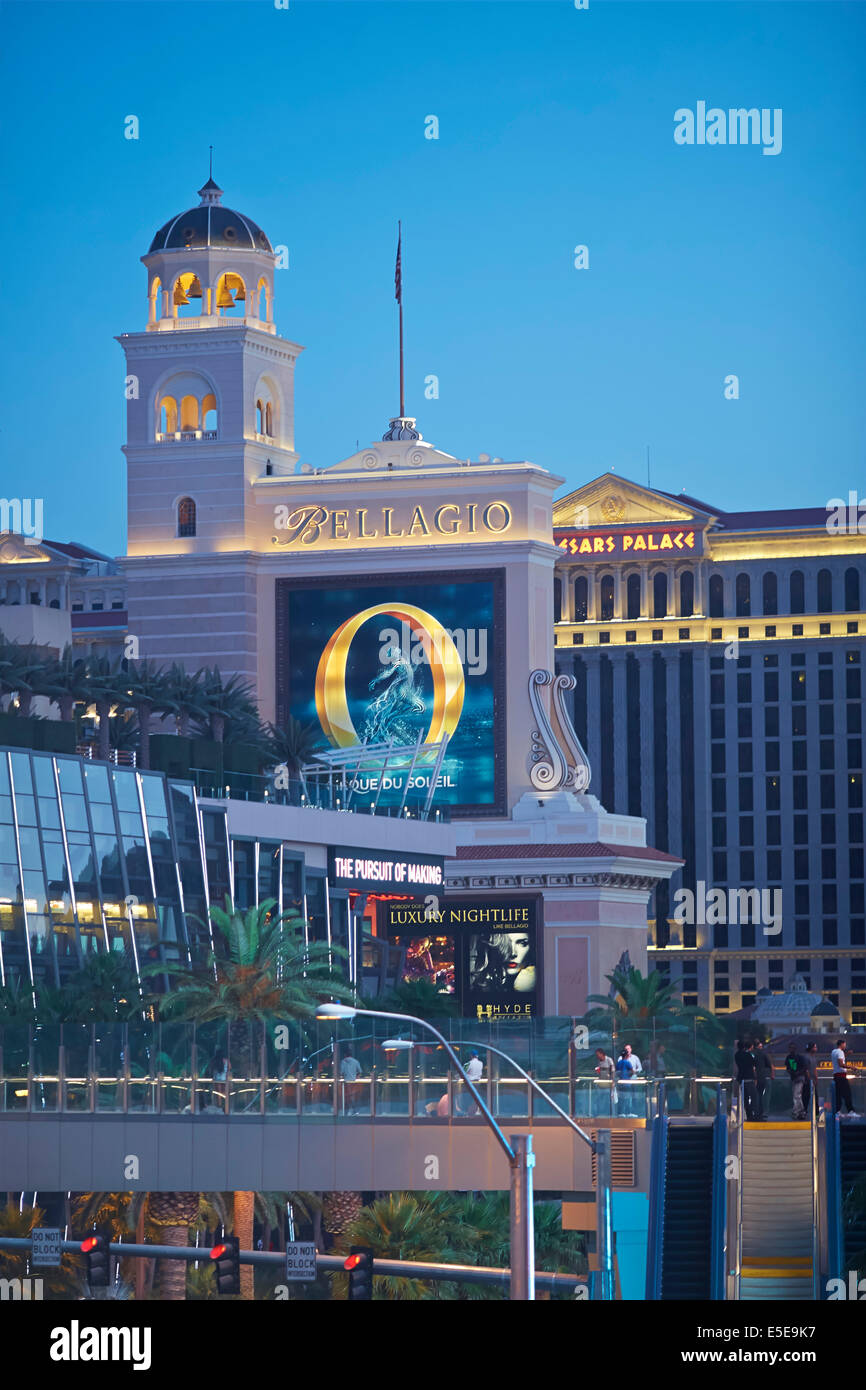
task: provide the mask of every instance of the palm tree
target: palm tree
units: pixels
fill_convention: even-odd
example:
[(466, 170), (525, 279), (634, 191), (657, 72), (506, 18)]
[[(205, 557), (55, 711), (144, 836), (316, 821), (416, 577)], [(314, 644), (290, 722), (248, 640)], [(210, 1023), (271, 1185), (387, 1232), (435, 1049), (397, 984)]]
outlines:
[(150, 766), (150, 721), (154, 711), (168, 708), (166, 673), (162, 668), (156, 668), (148, 661), (129, 662), (129, 687), (127, 693), (130, 706), (135, 709), (138, 721), (138, 765), (147, 770)]
[(224, 681), (218, 667), (204, 669), (198, 673), (201, 681), (201, 713), (199, 718), (208, 729), (211, 737), (217, 743), (224, 743), (227, 725), (236, 720), (246, 725), (253, 721), (258, 725), (258, 717), (251, 687), (237, 673)]
[(47, 694), (58, 707), (61, 721), (71, 723), (75, 704), (87, 697), (89, 693), (86, 664), (83, 659), (75, 656), (73, 647), (67, 643), (58, 659), (48, 664), (44, 677), (42, 693)]
[(428, 1020), (456, 1017), (458, 1012), (456, 997), (439, 991), (427, 979), (412, 979), (402, 981), (386, 993), (364, 1001), (364, 1008), (405, 1013)]
[(75, 1022), (104, 1022), (110, 1020), (128, 1020), (141, 1015), (143, 1007), (137, 975), (124, 955), (114, 952), (101, 951), (88, 956), (80, 970), (65, 981), (62, 990), (68, 1016), (62, 1021)]
[[(255, 1052), (255, 1026), (274, 1020), (310, 1018), (323, 997), (352, 999), (352, 991), (334, 973), (333, 962), (347, 955), (342, 949), (319, 942), (305, 942), (299, 930), (299, 918), (290, 912), (274, 916), (275, 900), (270, 899), (244, 913), (233, 909), (227, 896), (225, 910), (212, 905), (209, 916), (225, 943), (225, 955), (210, 950), (206, 961), (190, 965), (170, 961), (145, 967), (143, 974), (165, 973), (173, 978), (172, 992), (152, 999), (162, 1014), (202, 1023), (215, 1020), (246, 1025), (245, 1069), (250, 1073)], [(253, 1238), (254, 1205), (252, 1193), (236, 1193), (234, 1201), (234, 1227), (243, 1247), (249, 1249)], [(253, 1298), (253, 1267), (243, 1266), (241, 1272), (242, 1298)]]
[(629, 1042), (639, 1055), (652, 1043), (664, 1042), (666, 1048), (666, 1066), (668, 1071), (686, 1069), (702, 1064), (710, 1068), (719, 1066), (726, 1034), (723, 1024), (703, 1009), (683, 1006), (677, 995), (677, 986), (668, 983), (657, 970), (644, 977), (637, 968), (619, 966), (606, 977), (612, 986), (609, 995), (588, 995), (587, 1002), (595, 1007), (589, 1010), (583, 1020), (591, 1031), (603, 1039), (611, 1038), (618, 1047)]
[(159, 708), (174, 716), (177, 735), (188, 738), (191, 719), (203, 714), (202, 703), (202, 685), (201, 672), (191, 673), (178, 663), (174, 663), (166, 673)]
[(0, 694), (17, 694), (19, 712), (24, 717), (29, 717), (33, 698), (43, 692), (43, 687), (50, 668), (50, 661), (45, 648), (39, 646), (34, 642), (23, 644), (3, 640), (0, 649)]
[[(158, 1244), (181, 1247), (190, 1245), (190, 1226), (198, 1221), (204, 1199), (200, 1193), (166, 1192), (94, 1192), (80, 1195), (73, 1205), (73, 1225), (82, 1235), (95, 1226), (109, 1230), (112, 1241), (118, 1242), (131, 1231), (143, 1239), (146, 1235)], [(167, 1301), (177, 1301), (185, 1299), (186, 1261), (163, 1258), (160, 1268), (160, 1296)]]
[(282, 726), (268, 724), (265, 730), (269, 754), (277, 766), (285, 765), (290, 776), (297, 776), (321, 744), (322, 739), (321, 730), (310, 724), (300, 721), (290, 715)]
[(98, 740), (98, 757), (104, 761), (109, 761), (111, 745), (110, 718), (112, 708), (116, 705), (126, 706), (128, 699), (128, 678), (119, 661), (113, 661), (105, 655), (92, 658), (88, 664), (87, 685), (90, 701), (94, 704), (99, 723)]

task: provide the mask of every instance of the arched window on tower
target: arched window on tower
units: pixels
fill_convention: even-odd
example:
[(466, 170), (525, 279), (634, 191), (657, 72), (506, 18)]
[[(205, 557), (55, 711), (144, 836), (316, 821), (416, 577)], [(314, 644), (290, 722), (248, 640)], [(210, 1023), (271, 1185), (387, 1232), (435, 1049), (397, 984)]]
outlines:
[(600, 589), (600, 615), (601, 621), (611, 621), (614, 617), (614, 579), (612, 575), (606, 575), (601, 578)]
[(180, 428), (181, 432), (196, 432), (199, 428), (199, 413), (200, 409), (198, 399), (192, 395), (185, 395), (181, 401), (181, 415)]
[(219, 316), (244, 317), (246, 308), (246, 290), (244, 281), (237, 273), (227, 272), (219, 277), (216, 293), (216, 311)]
[(199, 278), (194, 272), (184, 272), (175, 278), (171, 296), (173, 317), (177, 318), (198, 317), (202, 314), (202, 290)]
[(832, 580), (832, 575), (829, 569), (824, 568), (818, 571), (817, 580), (817, 612), (822, 613), (828, 613), (833, 611)]
[(627, 580), (627, 616), (629, 620), (636, 620), (641, 618), (641, 579), (639, 574), (630, 574)]
[(578, 576), (574, 583), (574, 617), (576, 622), (583, 622), (587, 621), (588, 601), (588, 584), (586, 576)]
[(162, 437), (173, 437), (178, 427), (178, 419), (177, 402), (173, 396), (168, 395), (161, 398), (158, 413), (157, 432)]
[(668, 610), (667, 576), (663, 573), (657, 573), (653, 579), (653, 617), (657, 619), (666, 617)]
[(804, 572), (795, 569), (790, 575), (790, 614), (805, 614), (805, 591)]
[(846, 569), (844, 579), (845, 601), (845, 612), (859, 612), (861, 603), (860, 590), (860, 573), (855, 567)]
[(208, 393), (201, 401), (201, 413), (202, 429), (205, 434), (216, 435), (218, 428), (218, 419), (216, 398), (214, 394)]
[(186, 497), (180, 500), (177, 505), (177, 537), (196, 537), (196, 505), (193, 499)]
[(263, 276), (258, 282), (257, 291), (257, 307), (258, 311), (257, 316), (260, 321), (271, 322), (271, 306), (270, 291), (266, 280)]
[(692, 571), (688, 570), (682, 573), (680, 577), (680, 615), (684, 617), (691, 617), (694, 613), (694, 576)]
[(751, 610), (750, 577), (747, 573), (741, 573), (736, 576), (735, 587), (735, 594), (736, 616), (741, 617), (750, 617)]
[(763, 574), (762, 587), (763, 609), (764, 616), (776, 616), (778, 612), (778, 591), (777, 576), (774, 571), (768, 571)]
[(709, 617), (714, 618), (720, 618), (724, 616), (724, 582), (721, 574), (712, 574), (709, 581)]

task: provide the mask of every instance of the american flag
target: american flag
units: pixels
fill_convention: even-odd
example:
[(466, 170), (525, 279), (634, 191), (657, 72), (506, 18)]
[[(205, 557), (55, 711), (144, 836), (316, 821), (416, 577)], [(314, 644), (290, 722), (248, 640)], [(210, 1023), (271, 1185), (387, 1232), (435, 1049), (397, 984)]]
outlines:
[(398, 242), (395, 271), (395, 299), (402, 304), (402, 278), (401, 255), (401, 225), (398, 221)]

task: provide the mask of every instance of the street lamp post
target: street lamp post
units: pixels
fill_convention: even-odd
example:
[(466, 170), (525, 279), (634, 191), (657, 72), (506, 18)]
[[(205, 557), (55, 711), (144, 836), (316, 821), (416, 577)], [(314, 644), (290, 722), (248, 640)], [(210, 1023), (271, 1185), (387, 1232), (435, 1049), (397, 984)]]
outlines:
[[(613, 1239), (612, 1224), (610, 1130), (600, 1130), (595, 1141), (570, 1117), (531, 1075), (520, 1066), (513, 1057), (489, 1043), (477, 1045), (506, 1060), (551, 1107), (579, 1136), (590, 1148), (596, 1160), (597, 1236), (601, 1300), (613, 1300)], [(382, 1048), (393, 1049), (413, 1048), (415, 1044), (410, 1040), (394, 1039), (385, 1041)], [(457, 1039), (457, 1046), (473, 1046)]]
[(371, 1010), (333, 1003), (318, 1006), (316, 1017), (322, 1020), (351, 1020), (358, 1016), (386, 1019), (417, 1025), (430, 1031), (445, 1049), (507, 1157), (510, 1171), (511, 1301), (535, 1301), (533, 1185), (532, 1172), (535, 1162), (531, 1135), (512, 1136), (510, 1144), (447, 1039), (431, 1023), (411, 1015)]

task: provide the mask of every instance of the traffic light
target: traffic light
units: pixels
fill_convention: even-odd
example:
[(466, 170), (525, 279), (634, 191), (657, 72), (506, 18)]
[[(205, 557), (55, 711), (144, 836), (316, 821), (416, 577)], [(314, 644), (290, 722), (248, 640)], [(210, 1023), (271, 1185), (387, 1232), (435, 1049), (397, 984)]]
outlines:
[(348, 1257), (344, 1263), (344, 1268), (348, 1273), (348, 1301), (372, 1300), (373, 1258), (373, 1251), (370, 1247), (352, 1246)]
[(216, 1263), (216, 1288), (219, 1295), (240, 1295), (240, 1249), (238, 1236), (224, 1236), (221, 1242), (213, 1246), (210, 1251), (210, 1259)]
[(91, 1289), (108, 1287), (110, 1282), (110, 1260), (109, 1237), (105, 1232), (96, 1232), (81, 1242), (81, 1250), (86, 1258), (86, 1277), (88, 1285)]

